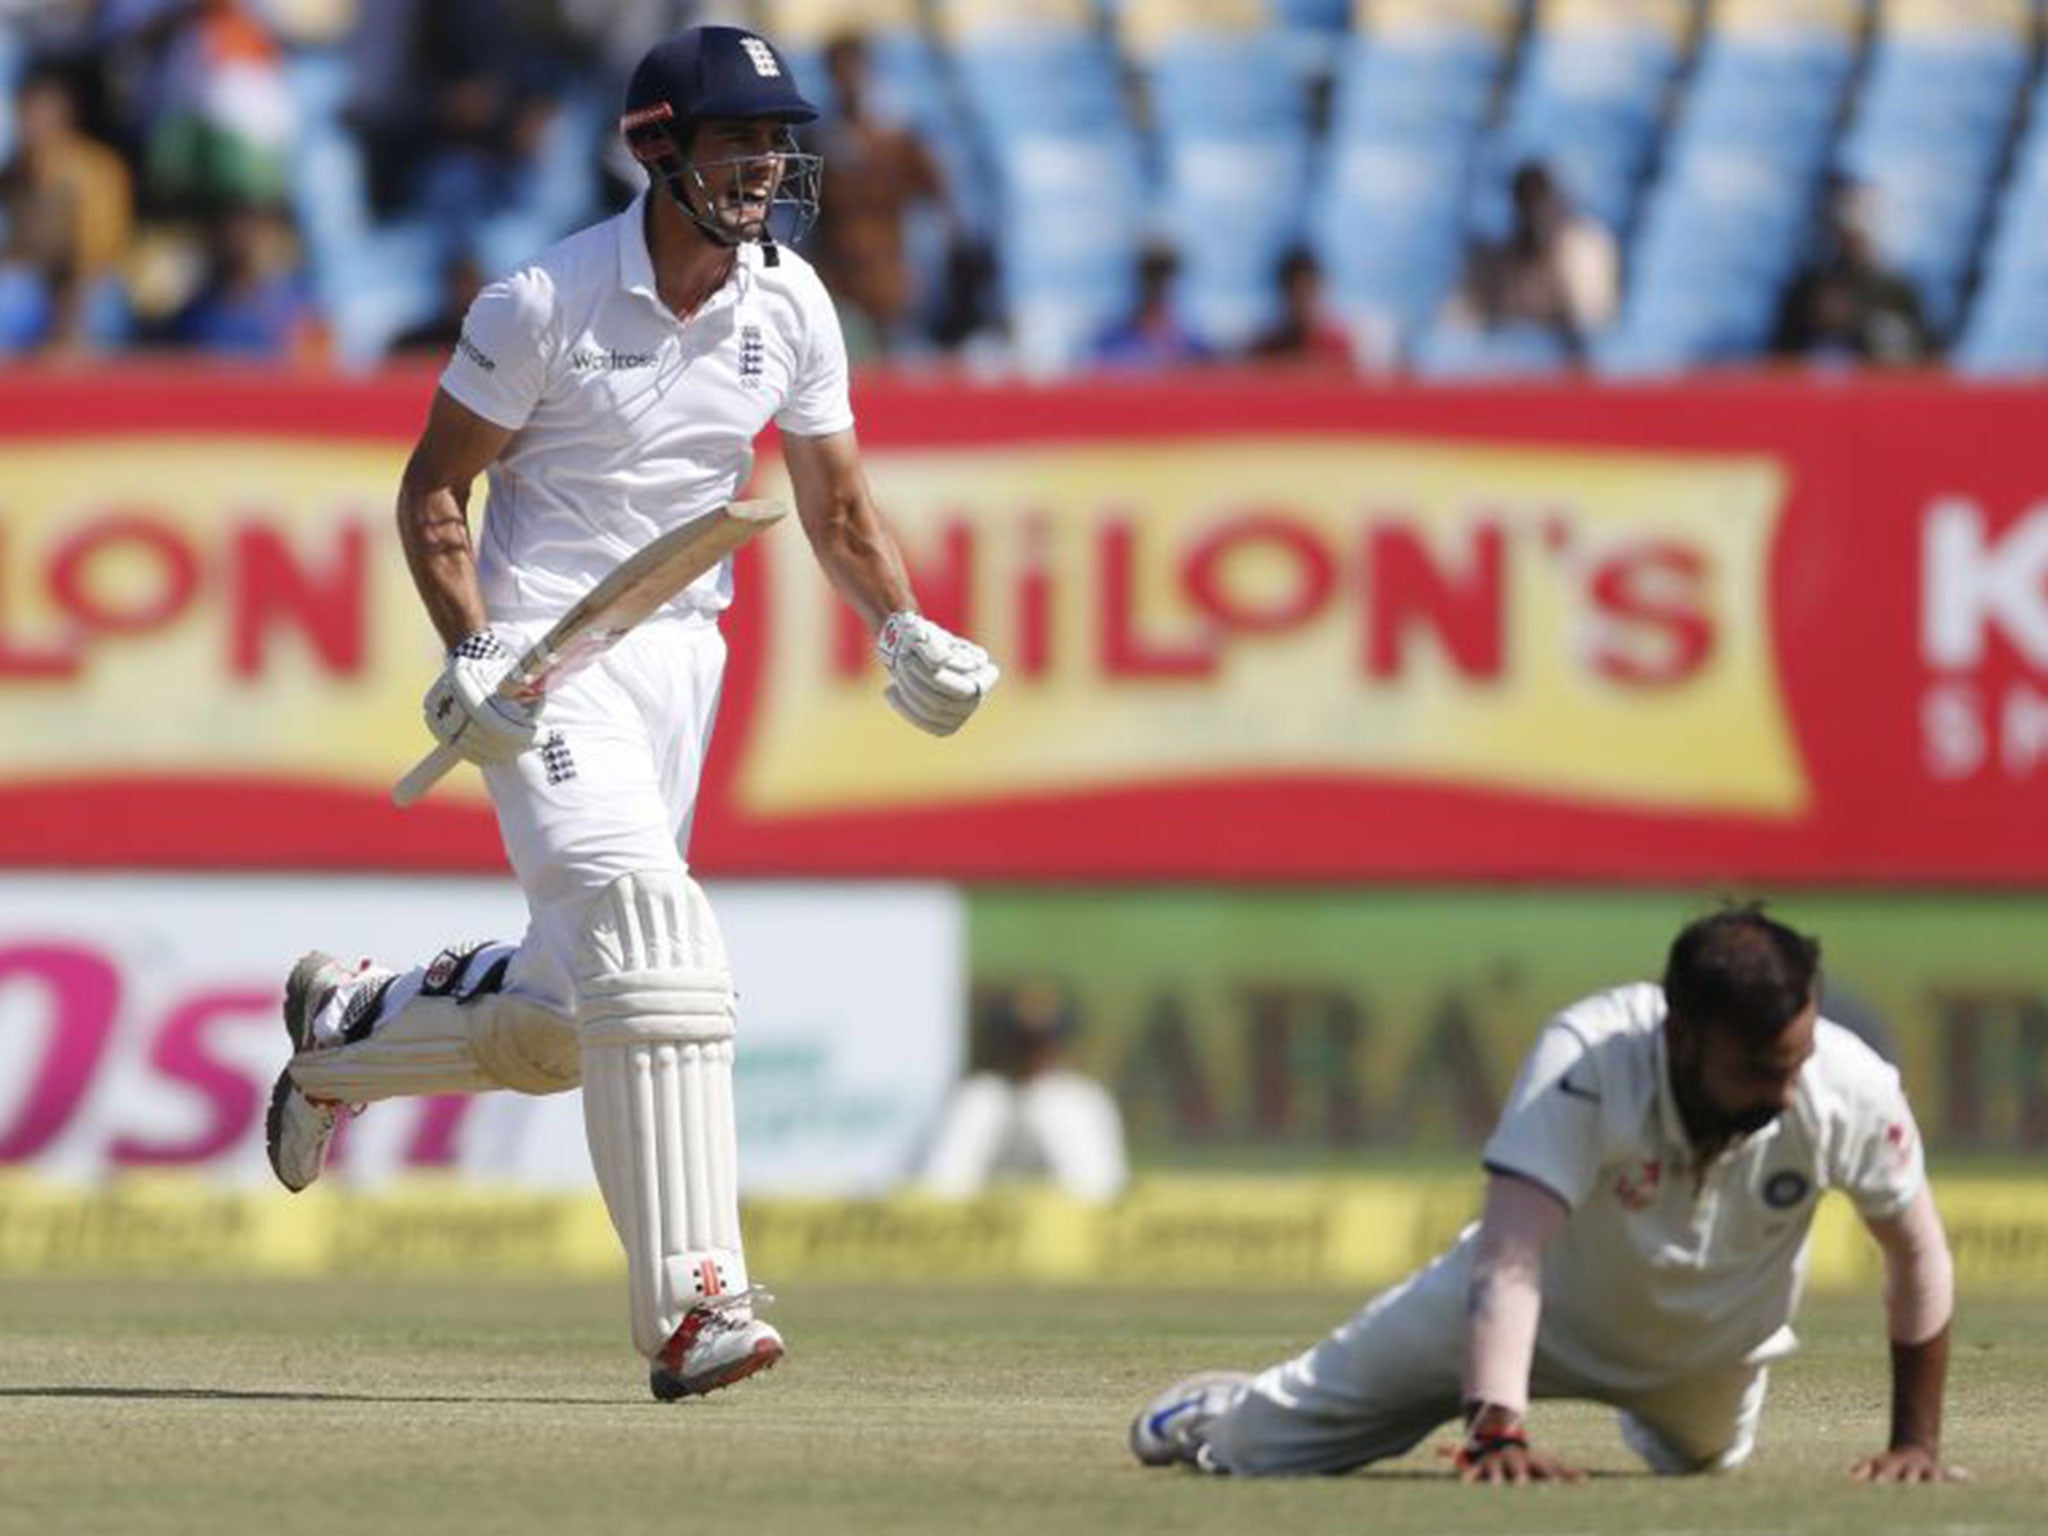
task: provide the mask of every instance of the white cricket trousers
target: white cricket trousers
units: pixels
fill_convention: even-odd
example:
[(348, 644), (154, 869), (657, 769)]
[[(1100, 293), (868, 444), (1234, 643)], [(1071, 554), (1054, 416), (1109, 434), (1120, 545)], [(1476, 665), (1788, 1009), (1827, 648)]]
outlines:
[[(1207, 1427), (1208, 1446), (1218, 1468), (1239, 1475), (1337, 1473), (1408, 1452), (1439, 1426), (1461, 1415), (1466, 1306), (1474, 1247), (1470, 1233), (1448, 1252), (1369, 1304), (1309, 1351), (1256, 1375), (1234, 1405)], [(1530, 1385), (1533, 1398), (1585, 1398), (1619, 1408), (1623, 1439), (1656, 1473), (1671, 1474), (1727, 1470), (1739, 1465), (1751, 1452), (1766, 1393), (1767, 1370), (1742, 1363), (1625, 1391), (1561, 1366), (1545, 1347), (1541, 1326)]]
[[(543, 708), (538, 746), (512, 762), (484, 770), (508, 858), (527, 899), (530, 923), (507, 972), (506, 988), (571, 1013), (575, 956), (590, 900), (621, 876), (636, 871), (686, 870), (689, 832), (718, 701), (727, 649), (713, 617), (694, 615), (650, 619), (549, 696)], [(546, 623), (495, 626), (517, 651), (541, 637)]]

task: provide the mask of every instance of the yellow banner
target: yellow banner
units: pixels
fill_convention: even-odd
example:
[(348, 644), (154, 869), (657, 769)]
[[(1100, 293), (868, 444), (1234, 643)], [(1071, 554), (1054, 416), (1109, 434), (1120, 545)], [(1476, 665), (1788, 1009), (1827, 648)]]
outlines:
[[(130, 436), (46, 445), (0, 443), (0, 742), (0, 783), (150, 774), (273, 777), (381, 789), (428, 744), (417, 702), (434, 673), (440, 648), (413, 592), (391, 515), (404, 449), (394, 444), (336, 444), (315, 438)], [(456, 775), (460, 793), (480, 794), (472, 775)]]
[(928, 612), (983, 639), (1007, 670), (1001, 701), (950, 742), (921, 742), (873, 704), (874, 681), (808, 562), (786, 547), (771, 555), (773, 639), (738, 786), (745, 810), (757, 816), (959, 803), (988, 797), (1274, 776), (1366, 776), (1540, 793), (1601, 805), (1796, 817), (1810, 798), (1773, 661), (1767, 564), (1785, 493), (1782, 469), (1764, 458), (1449, 446), (1432, 441), (1230, 440), (873, 453), (875, 479), (912, 555)]
[[(1261, 1289), (1326, 1286), (1368, 1290), (1393, 1282), (1439, 1253), (1476, 1214), (1477, 1178), (1253, 1178), (1147, 1176), (1113, 1207), (1087, 1207), (1038, 1191), (951, 1205), (910, 1197), (876, 1201), (754, 1200), (744, 1210), (750, 1269), (788, 1283), (888, 1280), (1166, 1285)], [(222, 1189), (192, 1178), (138, 1176), (86, 1191), (14, 1173), (0, 1177), (0, 1277), (60, 1274), (252, 1278), (352, 1274), (601, 1277), (616, 1274), (622, 1260), (599, 1197), (492, 1190), (424, 1177), (375, 1195), (322, 1186), (301, 1196)], [(2048, 1184), (1966, 1177), (1936, 1182), (1963, 1293), (2038, 1289), (2048, 1284)], [(1827, 1198), (1817, 1213), (1808, 1281), (1817, 1289), (1877, 1291), (1879, 1254), (1845, 1199)]]

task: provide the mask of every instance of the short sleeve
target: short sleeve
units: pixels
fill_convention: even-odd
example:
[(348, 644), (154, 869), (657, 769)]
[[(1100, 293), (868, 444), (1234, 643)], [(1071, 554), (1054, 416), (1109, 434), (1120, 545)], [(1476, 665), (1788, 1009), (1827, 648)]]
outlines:
[(472, 304), (439, 385), (461, 405), (499, 426), (514, 431), (524, 426), (539, 400), (546, 379), (553, 315), (552, 287), (543, 274), (529, 267), (508, 279), (485, 287)]
[(1836, 1150), (1828, 1173), (1830, 1182), (1847, 1194), (1865, 1219), (1879, 1222), (1901, 1215), (1918, 1195), (1925, 1181), (1924, 1148), (1896, 1069), (1852, 1036), (1847, 1044), (1856, 1060), (1838, 1111), (1844, 1118), (1831, 1140)]
[(1523, 1065), (1484, 1153), (1484, 1164), (1491, 1172), (1515, 1174), (1537, 1182), (1575, 1210), (1592, 1189), (1602, 1163), (1602, 1086), (1597, 1058), (1581, 1035), (1566, 1022), (1556, 1020), (1543, 1031)]
[(850, 429), (855, 422), (849, 399), (848, 361), (838, 316), (822, 285), (814, 280), (800, 289), (805, 336), (802, 360), (788, 398), (775, 418), (778, 427), (801, 437), (821, 437)]

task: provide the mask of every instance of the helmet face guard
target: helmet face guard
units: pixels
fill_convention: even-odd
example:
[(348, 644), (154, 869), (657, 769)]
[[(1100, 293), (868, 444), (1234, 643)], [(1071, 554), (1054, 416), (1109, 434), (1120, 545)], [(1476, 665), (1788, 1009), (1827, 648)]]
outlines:
[(657, 103), (623, 116), (619, 128), (634, 158), (661, 182), (684, 215), (712, 242), (730, 247), (753, 240), (762, 244), (772, 262), (775, 244), (800, 242), (817, 217), (823, 165), (821, 156), (802, 151), (791, 128), (784, 121), (771, 151), (706, 161), (694, 158), (691, 142), (696, 124), (681, 123), (668, 103)]

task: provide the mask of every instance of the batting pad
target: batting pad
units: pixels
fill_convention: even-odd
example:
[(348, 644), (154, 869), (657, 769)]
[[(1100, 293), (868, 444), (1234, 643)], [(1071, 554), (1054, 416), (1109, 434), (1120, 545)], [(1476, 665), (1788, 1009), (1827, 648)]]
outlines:
[(702, 889), (681, 872), (645, 871), (621, 877), (595, 901), (577, 964), (586, 1135), (602, 1193), (627, 1255), (633, 1338), (641, 1354), (653, 1359), (697, 1301), (747, 1289), (739, 1226), (732, 1080), (734, 1000), (722, 940)]
[(301, 1052), (293, 1058), (289, 1069), (300, 1090), (310, 1097), (359, 1104), (398, 1096), (476, 1092), (505, 1088), (538, 1095), (574, 1089), (579, 1079), (578, 1038), (572, 1020), (520, 996), (488, 992), (465, 1000), (419, 993), (376, 1023), (367, 1037), (353, 1044)]

